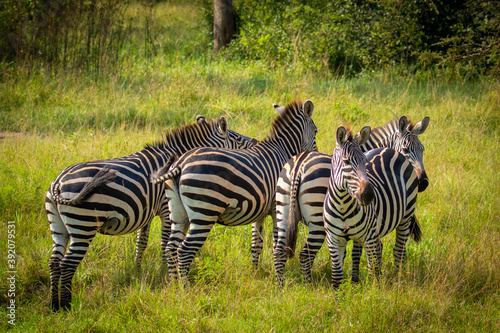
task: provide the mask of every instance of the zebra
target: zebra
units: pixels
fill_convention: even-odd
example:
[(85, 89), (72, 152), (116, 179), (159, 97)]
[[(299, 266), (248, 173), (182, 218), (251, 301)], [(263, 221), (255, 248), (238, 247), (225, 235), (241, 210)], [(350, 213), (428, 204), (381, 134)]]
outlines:
[[(112, 235), (122, 235), (137, 231), (135, 265), (139, 268), (147, 242), (151, 222), (154, 216), (159, 215), (162, 223), (162, 250), (166, 245), (170, 231), (168, 205), (164, 192), (166, 187), (162, 184), (150, 184), (149, 179), (150, 175), (166, 162), (171, 155), (180, 154), (198, 146), (209, 146), (235, 148), (247, 148), (253, 145), (257, 140), (242, 135), (227, 128), (226, 118), (208, 121), (199, 115), (195, 123), (176, 128), (168, 132), (162, 141), (148, 145), (143, 150), (131, 155), (107, 160), (86, 162), (72, 165), (63, 170), (51, 184), (46, 196), (45, 205), (53, 241), (52, 254), (49, 261), (50, 275), (50, 306), (55, 312), (60, 308), (70, 310), (72, 278), (79, 264), (85, 255), (92, 240), (97, 233)], [(59, 296), (59, 282), (61, 287)]]
[[(296, 241), (297, 223), (301, 218), (309, 229), (308, 237), (305, 245), (299, 255), (301, 270), (307, 281), (311, 282), (311, 269), (316, 255), (323, 244), (326, 235), (323, 223), (323, 205), (327, 190), (330, 173), (331, 156), (319, 153), (303, 153), (294, 157), (285, 164), (278, 181), (276, 197), (277, 225), (278, 238), (274, 251), (276, 280), (279, 285), (283, 283), (283, 272), (287, 256), (293, 256)], [(382, 126), (371, 130), (369, 138), (364, 144), (359, 146), (364, 153), (375, 148), (390, 147), (400, 152), (408, 159), (415, 169), (419, 178), (419, 191), (425, 190), (428, 184), (428, 179), (423, 164), (423, 157), (424, 147), (418, 138), (420, 134), (424, 133), (429, 123), (429, 117), (425, 117), (421, 122), (413, 123), (404, 116), (398, 119), (394, 119)], [(415, 217), (412, 221), (412, 238), (417, 241), (420, 239), (421, 233)], [(363, 251), (357, 244), (353, 247), (355, 251)], [(354, 271), (356, 276), (357, 272), (355, 267)], [(357, 281), (357, 275), (353, 280)]]
[(323, 209), (323, 218), (332, 265), (332, 284), (335, 289), (343, 282), (343, 264), (347, 240), (353, 240), (356, 247), (353, 251), (353, 280), (359, 280), (359, 248), (364, 247), (367, 256), (369, 269), (377, 277), (380, 273), (381, 267), (382, 247), (381, 238), (396, 229), (396, 240), (393, 253), (396, 264), (401, 263), (405, 255), (405, 244), (414, 223), (414, 212), (418, 191), (418, 178), (412, 165), (403, 155), (390, 148), (377, 148), (364, 155), (358, 145), (365, 140), (366, 132), (353, 138), (351, 132), (340, 126), (336, 134), (336, 144), (331, 161), (331, 175)]
[(173, 164), (167, 173), (160, 173), (152, 178), (153, 183), (166, 182), (166, 196), (168, 197), (172, 223), (172, 232), (167, 246), (169, 274), (173, 278), (186, 277), (191, 263), (196, 253), (202, 246), (215, 223), (230, 226), (237, 226), (252, 223), (252, 264), (256, 268), (263, 245), (262, 230), (265, 217), (274, 213), (274, 204), (276, 184), (280, 170), (290, 157), (304, 151), (317, 150), (315, 137), (317, 129), (312, 119), (314, 104), (309, 100), (302, 102), (296, 99), (285, 106), (273, 105), (279, 114), (272, 124), (271, 132), (267, 138), (247, 150), (231, 150), (216, 148), (205, 148), (195, 149), (185, 154)]

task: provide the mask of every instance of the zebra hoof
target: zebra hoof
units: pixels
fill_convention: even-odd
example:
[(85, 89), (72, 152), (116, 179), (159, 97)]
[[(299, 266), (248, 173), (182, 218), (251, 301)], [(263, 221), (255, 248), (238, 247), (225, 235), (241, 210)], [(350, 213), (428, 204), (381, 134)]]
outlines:
[(50, 306), (51, 309), (54, 313), (59, 311), (60, 309), (59, 301), (58, 300), (56, 301), (51, 301)]
[(71, 311), (71, 303), (69, 302), (61, 302), (60, 307), (63, 310), (67, 312)]

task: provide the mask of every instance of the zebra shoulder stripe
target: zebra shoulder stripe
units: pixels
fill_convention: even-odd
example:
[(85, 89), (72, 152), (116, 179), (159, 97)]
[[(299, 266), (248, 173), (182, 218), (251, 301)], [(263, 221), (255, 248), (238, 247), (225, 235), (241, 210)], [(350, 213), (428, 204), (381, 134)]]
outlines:
[(78, 205), (89, 197), (94, 193), (96, 189), (105, 185), (110, 182), (114, 181), (116, 177), (116, 170), (112, 170), (109, 166), (106, 166), (98, 172), (90, 182), (86, 183), (80, 192), (74, 198), (70, 199), (65, 199), (60, 196), (60, 191), (61, 182), (56, 183), (53, 188), (52, 195), (54, 199), (58, 204), (67, 205)]

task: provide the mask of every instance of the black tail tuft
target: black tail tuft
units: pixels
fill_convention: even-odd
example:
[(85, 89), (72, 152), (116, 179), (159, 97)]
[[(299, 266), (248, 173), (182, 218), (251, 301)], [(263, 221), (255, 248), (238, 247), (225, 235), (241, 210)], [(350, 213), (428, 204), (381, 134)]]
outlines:
[(421, 241), (422, 236), (422, 232), (419, 225), (418, 221), (415, 215), (413, 215), (412, 219), (411, 217), (410, 228), (410, 234), (414, 241), (418, 243), (419, 242)]
[(294, 256), (296, 245), (298, 230), (298, 224), (300, 220), (300, 212), (299, 208), (297, 204), (297, 195), (298, 189), (300, 182), (300, 175), (294, 176), (292, 172), (291, 179), (292, 184), (290, 194), (290, 201), (289, 212), (287, 222), (287, 226), (285, 246), (287, 257), (291, 258)]

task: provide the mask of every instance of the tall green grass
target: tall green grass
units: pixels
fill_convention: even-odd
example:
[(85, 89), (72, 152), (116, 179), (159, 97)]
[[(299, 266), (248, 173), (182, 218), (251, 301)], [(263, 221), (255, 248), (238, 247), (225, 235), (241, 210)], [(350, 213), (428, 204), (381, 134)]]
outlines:
[[(0, 253), (7, 253), (6, 222), (12, 220), (16, 223), (17, 276), (16, 281), (16, 327), (7, 324), (5, 289), (0, 291), (0, 329), (24, 332), (193, 331), (245, 331), (307, 332), (316, 331), (500, 331), (500, 303), (500, 175), (500, 83), (492, 79), (462, 82), (434, 76), (403, 77), (386, 72), (347, 79), (272, 69), (259, 62), (228, 61), (211, 55), (190, 55), (183, 51), (150, 60), (135, 58), (118, 72), (96, 77), (41, 69), (28, 75), (22, 71), (5, 73), (0, 83), (0, 210), (2, 224)], [(330, 288), (330, 267), (328, 251), (323, 247), (313, 268), (313, 284), (309, 286), (301, 276), (297, 259), (290, 260), (286, 267), (287, 283), (283, 289), (275, 288), (270, 220), (265, 225), (265, 245), (259, 270), (252, 271), (250, 255), (251, 231), (250, 226), (233, 228), (216, 226), (194, 262), (189, 285), (181, 285), (168, 281), (160, 265), (160, 221), (154, 220), (142, 272), (133, 270), (134, 235), (115, 237), (98, 235), (73, 278), (74, 305), (70, 313), (51, 313), (48, 306), (49, 288), (48, 263), (52, 242), (44, 209), (44, 196), (51, 182), (63, 168), (77, 162), (121, 156), (138, 151), (147, 143), (158, 140), (167, 129), (193, 121), (198, 113), (208, 117), (226, 116), (232, 129), (261, 140), (268, 134), (272, 120), (276, 115), (271, 103), (284, 104), (295, 98), (311, 99), (315, 106), (314, 120), (318, 127), (318, 150), (327, 153), (333, 152), (335, 130), (341, 124), (351, 124), (356, 131), (366, 124), (378, 126), (403, 113), (417, 122), (428, 115), (432, 121), (421, 139), (426, 148), (424, 160), (431, 186), (419, 196), (416, 212), (423, 231), (423, 242), (408, 242), (408, 261), (401, 271), (395, 271), (392, 262), (393, 235), (384, 239), (383, 274), (378, 282), (368, 276), (366, 261), (362, 262), (362, 283), (358, 285), (344, 284), (337, 293)], [(7, 270), (7, 256), (0, 257), (0, 274)], [(303, 245), (306, 229), (301, 227), (298, 247)], [(1, 274), (0, 288), (6, 287), (5, 274)], [(347, 256), (345, 267), (349, 275), (351, 262)]]

